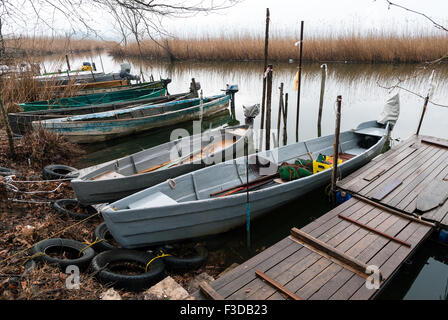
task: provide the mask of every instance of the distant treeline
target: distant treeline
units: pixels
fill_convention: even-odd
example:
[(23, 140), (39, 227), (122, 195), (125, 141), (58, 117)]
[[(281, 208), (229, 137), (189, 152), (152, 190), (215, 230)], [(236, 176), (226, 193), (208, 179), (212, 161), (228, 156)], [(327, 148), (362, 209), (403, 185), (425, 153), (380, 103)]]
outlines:
[[(448, 34), (446, 35), (415, 35), (410, 38), (394, 35), (350, 35), (321, 38), (316, 37), (305, 39), (303, 47), (303, 60), (311, 62), (334, 61), (369, 63), (415, 63), (435, 60), (448, 54)], [(233, 37), (209, 37), (185, 39), (169, 39), (161, 40), (158, 45), (154, 41), (146, 40), (141, 43), (141, 51), (144, 59), (168, 60), (205, 61), (255, 61), (264, 59), (264, 38), (251, 36), (235, 36)], [(297, 60), (299, 53), (299, 49), (295, 44), (297, 40), (291, 37), (275, 37), (269, 40), (269, 61), (285, 62), (290, 59)], [(113, 56), (123, 58), (140, 58), (140, 51), (136, 43), (132, 43), (125, 46), (114, 46), (110, 48), (110, 52)]]

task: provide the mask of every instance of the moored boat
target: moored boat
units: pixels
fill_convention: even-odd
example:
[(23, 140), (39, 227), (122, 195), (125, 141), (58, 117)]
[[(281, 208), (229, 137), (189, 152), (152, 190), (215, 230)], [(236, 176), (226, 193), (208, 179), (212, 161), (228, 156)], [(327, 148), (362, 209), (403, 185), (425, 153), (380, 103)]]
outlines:
[[(144, 99), (164, 95), (168, 84), (171, 80), (169, 79), (151, 82), (144, 87), (132, 88), (128, 90), (113, 92), (99, 93), (86, 95), (55, 99), (22, 103), (18, 105), (26, 111), (34, 111), (51, 109), (60, 108), (81, 107), (89, 105), (111, 103), (128, 100), (135, 100)], [(157, 93), (156, 91), (161, 91)]]
[(194, 135), (181, 138), (141, 151), (125, 157), (80, 170), (79, 176), (70, 182), (79, 202), (83, 204), (95, 204), (112, 202), (171, 178), (196, 170), (220, 160), (222, 155), (228, 159), (233, 158), (234, 154), (241, 153), (244, 147), (244, 137), (251, 138), (251, 130), (247, 124), (238, 126), (216, 129)]
[[(331, 156), (333, 151), (334, 134), (310, 140), (296, 143), (250, 155), (248, 167), (245, 156), (208, 167), (166, 181), (105, 206), (101, 211), (109, 230), (117, 242), (125, 248), (136, 248), (220, 233), (243, 225), (246, 221), (247, 203), (245, 182), (249, 179), (250, 218), (254, 219), (312, 190), (329, 183), (332, 170), (326, 169), (291, 181), (279, 180), (277, 170), (285, 165), (291, 165), (310, 156), (315, 160), (322, 155)], [(345, 176), (380, 154), (389, 133), (389, 123), (382, 125), (373, 120), (361, 124), (354, 130), (347, 131), (340, 133), (340, 148), (341, 158), (346, 160), (338, 165), (338, 174)], [(249, 172), (248, 178), (245, 171)]]
[(33, 128), (43, 127), (44, 129), (51, 130), (63, 136), (71, 142), (80, 143), (91, 143), (104, 141), (152, 129), (175, 124), (199, 118), (200, 116), (207, 117), (217, 113), (228, 107), (230, 98), (229, 94), (223, 94), (199, 99), (201, 98), (188, 99), (153, 105), (145, 105), (111, 111), (54, 119), (32, 122)]
[(182, 93), (169, 95), (157, 96), (134, 100), (126, 100), (117, 102), (98, 104), (89, 105), (81, 107), (62, 108), (33, 111), (13, 113), (8, 113), (8, 119), (12, 130), (15, 134), (22, 135), (31, 130), (32, 130), (32, 121), (39, 121), (48, 119), (52, 119), (76, 115), (80, 115), (119, 109), (131, 106), (146, 104), (153, 104), (162, 103), (179, 99), (185, 99), (194, 97), (194, 93), (190, 91)]

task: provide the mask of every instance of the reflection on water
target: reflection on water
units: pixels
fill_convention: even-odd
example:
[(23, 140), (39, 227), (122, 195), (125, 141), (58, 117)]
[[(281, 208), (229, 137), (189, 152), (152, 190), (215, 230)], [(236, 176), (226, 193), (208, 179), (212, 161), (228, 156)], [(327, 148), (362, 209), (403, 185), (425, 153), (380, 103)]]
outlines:
[(417, 300), (425, 299), (438, 300), (448, 300), (448, 256), (447, 247), (430, 242), (424, 244), (413, 257), (408, 260), (397, 275), (388, 286), (387, 290), (384, 290), (378, 297), (378, 299), (394, 299)]
[[(337, 95), (343, 95), (343, 104), (341, 130), (348, 130), (357, 126), (360, 122), (377, 119), (381, 111), (388, 94), (387, 90), (380, 87), (377, 83), (387, 86), (413, 75), (417, 65), (373, 65), (328, 63), (328, 74), (324, 100), (324, 108), (322, 122), (322, 135), (332, 134), (334, 130), (334, 105)], [(152, 75), (156, 78), (172, 78), (172, 83), (168, 86), (171, 93), (183, 92), (188, 89), (192, 77), (200, 82), (205, 96), (219, 94), (226, 84), (238, 84), (240, 90), (236, 95), (236, 109), (234, 114), (229, 111), (212, 119), (204, 119), (203, 130), (240, 122), (244, 124), (243, 105), (260, 104), (262, 89), (262, 63), (255, 62), (201, 63), (182, 62), (174, 64), (132, 61), (134, 73), (139, 71), (141, 64), (146, 80)], [(252, 223), (252, 248), (249, 252), (245, 248), (245, 229), (241, 228), (219, 236), (211, 237), (207, 240), (211, 249), (223, 250), (228, 265), (234, 262), (241, 262), (254, 255), (261, 248), (269, 246), (287, 236), (291, 227), (302, 227), (312, 220), (324, 214), (330, 209), (324, 190), (320, 189), (312, 192), (283, 207), (268, 214)], [(438, 299), (446, 297), (446, 285), (448, 270), (447, 261), (435, 258), (447, 253), (440, 248), (432, 248), (431, 254), (424, 246), (418, 253), (411, 266), (406, 265), (383, 292), (380, 298), (407, 299), (423, 298), (430, 299)], [(191, 122), (168, 128), (162, 128), (131, 137), (127, 137), (104, 143), (84, 147), (89, 153), (77, 166), (82, 167), (106, 161), (129, 154), (169, 141), (171, 131), (179, 126), (192, 132)], [(301, 141), (317, 137), (317, 115), (319, 100), (321, 76), (320, 64), (309, 64), (304, 66), (303, 72), (299, 136)], [(297, 92), (293, 91), (293, 80), (298, 67), (294, 64), (276, 64), (274, 68), (274, 77), (272, 103), (272, 123), (273, 132), (277, 122), (280, 82), (285, 84), (284, 92), (289, 94), (289, 111), (287, 125), (288, 143), (293, 143), (295, 138)], [(400, 94), (401, 114), (392, 134), (393, 138), (404, 139), (415, 133), (423, 105), (423, 99), (401, 90)], [(429, 105), (420, 133), (440, 137), (448, 138), (448, 108), (441, 108)], [(432, 100), (448, 106), (448, 66), (437, 66), (435, 79), (436, 87)], [(407, 88), (423, 95), (427, 93), (430, 69), (401, 84)], [(102, 55), (105, 72), (118, 72), (120, 62), (106, 55)], [(74, 66), (82, 64), (83, 58), (76, 58), (70, 63)], [(260, 115), (255, 120), (255, 127), (260, 128)], [(101, 64), (94, 57), (97, 67)]]

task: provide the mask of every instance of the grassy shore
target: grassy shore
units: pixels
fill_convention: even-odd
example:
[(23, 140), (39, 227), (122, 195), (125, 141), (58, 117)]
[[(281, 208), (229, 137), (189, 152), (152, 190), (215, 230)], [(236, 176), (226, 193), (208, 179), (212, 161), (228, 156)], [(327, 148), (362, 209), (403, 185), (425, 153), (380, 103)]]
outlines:
[[(411, 38), (392, 34), (372, 34), (362, 35), (353, 33), (348, 35), (320, 38), (315, 36), (304, 39), (303, 54), (304, 60), (310, 62), (335, 61), (342, 61), (368, 63), (415, 63), (435, 60), (448, 53), (448, 35), (418, 35)], [(248, 35), (235, 35), (229, 36), (176, 39), (167, 39), (160, 41), (161, 46), (149, 40), (142, 42), (142, 51), (145, 58), (163, 60), (169, 59), (192, 61), (252, 61), (264, 59), (264, 38)], [(274, 36), (269, 43), (269, 60), (276, 62), (282, 62), (298, 58), (299, 52), (298, 47), (294, 45), (297, 40), (290, 36)], [(134, 42), (126, 46), (116, 46), (110, 48), (110, 53), (117, 57), (139, 57), (139, 48)]]

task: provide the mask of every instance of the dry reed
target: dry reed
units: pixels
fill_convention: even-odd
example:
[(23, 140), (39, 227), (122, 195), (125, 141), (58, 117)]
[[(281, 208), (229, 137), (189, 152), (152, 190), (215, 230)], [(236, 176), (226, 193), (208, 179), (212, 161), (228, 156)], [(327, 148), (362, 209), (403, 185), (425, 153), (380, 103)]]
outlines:
[[(321, 38), (314, 36), (305, 38), (304, 42), (303, 57), (305, 61), (313, 62), (332, 61), (341, 61), (371, 63), (415, 63), (435, 60), (448, 53), (448, 35), (427, 35), (423, 34), (411, 37), (406, 37), (402, 35), (368, 33), (364, 35), (352, 34)], [(250, 35), (235, 35), (230, 36), (191, 38), (184, 39), (178, 38), (161, 41), (162, 47), (151, 41), (143, 41), (142, 46), (143, 58), (161, 60), (167, 59), (171, 56), (179, 60), (204, 61), (250, 61), (263, 60), (264, 52), (264, 38)], [(295, 45), (296, 39), (290, 36), (276, 36), (270, 39), (269, 57), (271, 61), (279, 62), (297, 59), (299, 50)], [(138, 47), (134, 42), (125, 47), (120, 46), (111, 47), (110, 51), (114, 56), (125, 57), (139, 57)]]
[(56, 54), (79, 53), (107, 50), (117, 44), (111, 41), (102, 41), (90, 39), (73, 39), (69, 37), (19, 37), (17, 38), (11, 38), (5, 39), (5, 46), (8, 52), (17, 55), (19, 54), (24, 55), (41, 55), (39, 56)]

